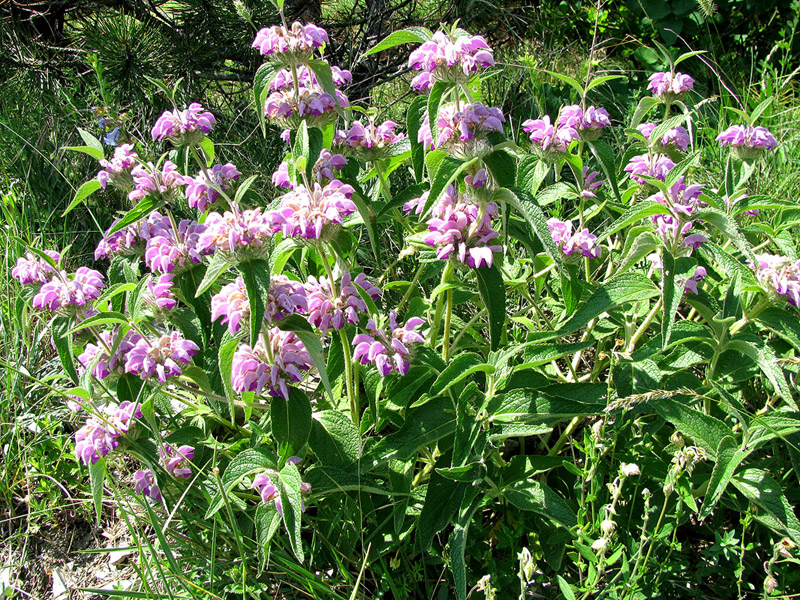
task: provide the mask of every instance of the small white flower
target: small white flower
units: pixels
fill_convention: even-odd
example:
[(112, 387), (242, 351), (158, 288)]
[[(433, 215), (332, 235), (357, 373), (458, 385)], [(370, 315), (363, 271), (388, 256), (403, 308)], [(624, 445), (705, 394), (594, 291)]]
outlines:
[(628, 477), (634, 476), (640, 474), (640, 469), (637, 464), (631, 463), (622, 463), (620, 467), (620, 472), (623, 476)]

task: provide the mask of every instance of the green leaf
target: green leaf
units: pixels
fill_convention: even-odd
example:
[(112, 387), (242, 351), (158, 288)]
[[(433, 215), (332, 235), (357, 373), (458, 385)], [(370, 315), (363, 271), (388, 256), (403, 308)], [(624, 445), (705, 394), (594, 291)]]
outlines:
[(554, 242), (545, 215), (529, 193), (515, 188), (499, 188), (493, 195), (492, 200), (499, 203), (505, 201), (521, 215), (529, 225), (533, 233), (538, 237), (547, 253), (559, 267), (559, 269), (563, 269), (563, 257)]
[(759, 104), (753, 111), (750, 116), (751, 124), (755, 124), (758, 118), (763, 114), (765, 110), (771, 106), (775, 99), (775, 96), (770, 96)]
[(256, 537), (258, 547), (259, 569), (263, 571), (266, 565), (267, 549), (282, 520), (281, 516), (273, 503), (266, 504), (260, 503), (257, 508), (255, 517)]
[(427, 104), (425, 96), (419, 96), (413, 99), (409, 106), (407, 116), (407, 121), (415, 181), (420, 182), (424, 176), (425, 158), (425, 150), (422, 143), (418, 141), (418, 133), (427, 110)]
[(234, 199), (234, 203), (238, 204), (242, 201), (246, 193), (257, 179), (259, 177), (256, 175), (252, 175), (246, 179), (238, 185)]
[(254, 259), (236, 265), (243, 278), (247, 292), (250, 309), (250, 342), (253, 347), (257, 343), (263, 323), (265, 308), (265, 301), (269, 294), (270, 280), (269, 264), (263, 259)]
[(577, 518), (573, 510), (565, 500), (549, 487), (534, 480), (528, 480), (515, 483), (503, 491), (503, 496), (513, 505), (522, 510), (534, 512), (543, 516), (568, 529), (574, 527), (577, 523)]
[(627, 80), (628, 78), (623, 75), (609, 75), (607, 76), (597, 77), (590, 82), (585, 89), (585, 93), (588, 94), (588, 92), (597, 87), (610, 81), (622, 79)]
[(430, 192), (424, 208), (423, 215), (427, 214), (432, 206), (438, 201), (439, 197), (458, 177), (463, 172), (478, 160), (477, 157), (467, 161), (446, 155), (437, 154), (442, 151), (432, 151), (427, 155), (426, 160), (428, 164), (429, 171), (432, 171)]
[(650, 139), (653, 141), (660, 141), (667, 132), (682, 124), (687, 119), (689, 115), (684, 113), (672, 117), (662, 122), (651, 132)]
[(222, 253), (218, 253), (212, 256), (202, 280), (195, 294), (195, 298), (200, 298), (216, 281), (216, 280), (230, 268), (231, 264), (228, 258)]
[(534, 155), (526, 155), (521, 158), (517, 174), (517, 178), (516, 187), (525, 191), (533, 196), (537, 193), (550, 171), (551, 167), (547, 162)]
[(136, 206), (129, 211), (107, 232), (106, 237), (114, 233), (123, 229), (129, 225), (134, 223), (150, 214), (156, 208), (161, 204), (160, 200), (148, 195), (143, 198)]
[(505, 187), (514, 186), (516, 182), (517, 172), (516, 162), (512, 156), (507, 152), (503, 150), (496, 150), (482, 158), (498, 187)]
[(800, 353), (800, 325), (795, 315), (784, 309), (776, 307), (769, 307), (758, 314), (756, 321), (765, 326), (785, 340)]
[(306, 320), (298, 315), (292, 315), (279, 321), (277, 324), (282, 331), (292, 331), (303, 343), (310, 356), (331, 401), (333, 400), (333, 393), (327, 373), (321, 340), (318, 334), (316, 334)]
[(560, 575), (556, 575), (558, 587), (564, 597), (565, 600), (576, 600), (576, 597), (571, 587), (567, 581)]
[(669, 209), (665, 206), (657, 201), (653, 200), (644, 200), (637, 203), (620, 216), (613, 224), (598, 237), (597, 243), (599, 244), (617, 232), (626, 227), (641, 220), (654, 215), (665, 214), (670, 214)]
[(336, 91), (337, 91), (333, 81), (331, 68), (329, 64), (322, 60), (311, 60), (306, 63), (313, 73), (319, 85), (323, 91), (331, 95), (336, 103), (337, 107), (341, 108)]
[(489, 319), (489, 333), (491, 350), (495, 350), (499, 347), (505, 327), (506, 315), (506, 291), (502, 275), (497, 265), (475, 269), (481, 301), (488, 311)]
[(392, 32), (380, 42), (374, 46), (362, 55), (359, 61), (368, 56), (406, 43), (421, 43), (426, 41), (426, 37), (420, 34), (420, 31), (416, 28), (411, 29), (405, 29)]
[(386, 459), (395, 457), (401, 460), (407, 460), (417, 453), (419, 449), (455, 431), (456, 418), (451, 401), (445, 397), (438, 397), (420, 406), (412, 408), (407, 411), (405, 422), (398, 431), (380, 440), (369, 454), (361, 462), (370, 468), (381, 463)]
[(234, 354), (239, 344), (239, 339), (233, 338), (222, 344), (219, 349), (218, 358), (219, 371), (229, 405), (230, 418), (233, 419), (235, 414), (234, 405), (235, 393), (232, 387), (232, 364)]
[(331, 410), (314, 413), (309, 440), (309, 445), (317, 458), (320, 464), (340, 468), (345, 468), (357, 461), (361, 457), (362, 449), (360, 435), (355, 426), (346, 415), (338, 411)]
[(78, 152), (86, 154), (98, 161), (102, 160), (104, 157), (104, 153), (102, 149), (98, 149), (90, 146), (68, 146), (61, 149), (66, 150)]
[(211, 168), (214, 162), (215, 152), (214, 144), (212, 140), (207, 137), (203, 137), (199, 144), (202, 151), (206, 158), (206, 167)]
[(585, 95), (585, 91), (584, 89), (577, 80), (564, 74), (543, 69), (542, 71), (571, 86), (577, 93), (582, 99)]
[(451, 564), (451, 569), (453, 573), (454, 583), (458, 600), (465, 600), (467, 596), (467, 583), (465, 557), (466, 541), (468, 524), (457, 523), (450, 535), (449, 540)]
[(621, 202), (621, 198), (618, 187), (617, 172), (615, 157), (615, 153), (611, 146), (605, 142), (599, 140), (597, 141), (588, 142), (589, 147), (601, 166), (601, 168), (611, 187), (617, 202)]
[(662, 257), (663, 265), (663, 314), (661, 326), (662, 340), (662, 349), (666, 350), (671, 336), (676, 312), (683, 296), (685, 282), (694, 272), (697, 262), (693, 257), (680, 257), (675, 259), (671, 253), (665, 250)]
[(741, 451), (733, 437), (729, 435), (720, 440), (717, 450), (717, 456), (699, 515), (699, 519), (703, 520), (711, 513), (723, 494), (737, 468), (749, 453)]
[(77, 332), (90, 327), (102, 325), (117, 324), (128, 324), (128, 319), (124, 314), (116, 312), (111, 311), (107, 312), (102, 312), (82, 321), (78, 324), (61, 335), (66, 336), (71, 335)]
[[(423, 552), (429, 548), (436, 533), (448, 526), (460, 507), (466, 490), (470, 485), (459, 482), (455, 482), (440, 475), (435, 470), (430, 477), (422, 509), (419, 518), (417, 528), (417, 540)], [(450, 462), (442, 456), (438, 462)]]
[(641, 231), (640, 228), (633, 228), (628, 232), (625, 247), (623, 250), (623, 255), (614, 271), (618, 276), (625, 272), (643, 258), (650, 254), (661, 245), (659, 238), (650, 231)]
[(101, 183), (96, 179), (92, 179), (81, 185), (72, 201), (62, 214), (63, 218), (88, 197), (102, 188)]
[(798, 406), (787, 383), (784, 371), (777, 365), (777, 358), (773, 350), (761, 339), (752, 335), (741, 334), (725, 344), (725, 350), (739, 352), (748, 356), (753, 360), (771, 383), (775, 389), (775, 393), (781, 396), (793, 409), (798, 410)]
[(302, 501), (300, 491), (302, 480), (296, 466), (290, 463), (282, 468), (279, 475), (280, 483), (280, 495), (283, 511), (283, 521), (289, 537), (290, 545), (295, 556), (300, 562), (304, 562), (304, 553), (302, 544), (301, 529)]
[(439, 376), (436, 380), (431, 388), (429, 393), (431, 397), (438, 396), (447, 390), (452, 386), (477, 372), (483, 372), (491, 374), (495, 371), (493, 366), (484, 362), (483, 358), (474, 353), (464, 353), (455, 358)]
[(634, 128), (642, 122), (644, 117), (656, 106), (660, 104), (660, 100), (652, 96), (644, 96), (639, 102), (633, 116), (631, 123), (631, 128)]
[(312, 411), (310, 401), (307, 395), (298, 389), (291, 387), (288, 401), (282, 397), (272, 397), (270, 410), (273, 436), (281, 447), (286, 447), (286, 452), (281, 451), (282, 458), (297, 455), (308, 440), (312, 425), (311, 415)]
[(674, 396), (667, 398), (658, 398), (650, 401), (660, 416), (674, 425), (684, 434), (693, 439), (696, 444), (704, 449), (708, 456), (716, 461), (717, 451), (724, 437), (732, 435), (732, 430), (720, 420), (689, 407), (680, 400), (686, 396)]
[(731, 481), (740, 492), (754, 504), (773, 518), (775, 523), (772, 527), (781, 535), (788, 535), (796, 544), (800, 544), (800, 522), (794, 513), (794, 509), (785, 496), (781, 487), (766, 471), (752, 467), (743, 470), (733, 477)]
[(97, 521), (98, 525), (101, 519), (102, 511), (103, 490), (104, 480), (106, 476), (106, 463), (105, 458), (101, 458), (97, 461), (89, 466), (89, 471), (93, 502)]
[(757, 265), (757, 262), (753, 253), (750, 245), (740, 231), (735, 220), (723, 212), (712, 208), (705, 208), (695, 213), (692, 218), (699, 221), (703, 221), (711, 225), (721, 232), (725, 238), (733, 242), (736, 247), (747, 259)]
[(52, 340), (57, 352), (62, 365), (74, 384), (78, 384), (79, 378), (73, 362), (73, 348), (72, 335), (66, 335), (66, 331), (69, 326), (69, 321), (65, 318), (58, 318), (53, 321), (53, 331)]
[(612, 309), (634, 301), (646, 300), (661, 293), (649, 278), (639, 273), (626, 273), (613, 278), (605, 284), (598, 287), (589, 299), (580, 307), (569, 321), (557, 330), (558, 336), (566, 335), (582, 328), (595, 318)]
[(438, 121), (439, 109), (443, 96), (453, 88), (454, 84), (450, 82), (440, 81), (436, 81), (431, 89), (428, 97), (427, 112), (432, 139), (433, 147), (436, 148), (438, 144)]

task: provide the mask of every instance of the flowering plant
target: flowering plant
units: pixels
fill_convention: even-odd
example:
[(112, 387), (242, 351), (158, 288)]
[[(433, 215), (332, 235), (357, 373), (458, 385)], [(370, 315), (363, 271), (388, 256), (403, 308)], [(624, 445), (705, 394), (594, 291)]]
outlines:
[[(353, 76), (322, 58), (329, 34), (313, 24), (287, 23), (259, 30), (253, 45), (266, 61), (255, 76), (254, 96), (259, 118), (283, 129), (289, 152), (271, 179), (243, 173), (219, 159), (211, 138), (218, 119), (198, 103), (163, 113), (151, 130), (152, 142), (167, 151), (149, 161), (144, 141), (119, 146), (110, 160), (95, 154), (100, 142), (84, 135), (102, 171), (79, 191), (69, 210), (110, 183), (133, 205), (106, 231), (94, 257), (111, 262), (106, 274), (82, 265), (70, 275), (60, 254), (32, 249), (13, 271), (43, 318), (52, 318), (54, 343), (71, 385), (63, 392), (84, 423), (75, 437), (75, 454), (100, 490), (110, 462), (125, 454), (139, 462), (128, 487), (153, 511), (171, 510), (186, 496), (205, 509), (203, 517), (253, 540), (259, 551), (253, 558), (241, 551), (242, 568), (264, 569), (270, 543), (289, 549), (301, 563), (317, 543), (306, 524), (339, 523), (322, 534), (381, 555), (404, 548), (428, 551), (441, 532), (457, 598), (467, 598), (469, 531), (482, 517), (523, 513), (554, 538), (541, 544), (595, 560), (572, 584), (589, 594), (613, 576), (614, 513), (625, 479), (641, 475), (638, 466), (621, 462), (598, 523), (568, 503), (560, 470), (583, 472), (561, 453), (584, 423), (586, 444), (600, 448), (603, 421), (633, 408), (683, 431), (716, 465), (695, 488), (682, 473), (701, 459), (684, 452), (664, 491), (665, 506), (676, 485), (697, 517), (708, 517), (732, 481), (741, 490), (754, 472), (735, 480), (734, 448), (749, 448), (741, 430), (758, 426), (729, 391), (742, 372), (758, 382), (758, 398), (797, 411), (787, 372), (777, 361), (777, 347), (762, 328), (785, 340), (782, 351), (800, 352), (796, 330), (800, 267), (795, 257), (753, 253), (757, 234), (744, 228), (752, 213), (786, 206), (781, 200), (747, 197), (748, 179), (779, 140), (762, 126), (733, 126), (719, 135), (718, 153), (730, 148), (723, 185), (697, 178), (692, 77), (674, 71), (654, 74), (616, 155), (609, 142), (612, 117), (589, 99), (606, 78), (591, 79), (586, 87), (561, 74), (577, 96), (553, 118), (544, 114), (516, 123), (524, 133), (512, 141), (510, 117), (483, 102), (481, 76), (496, 65), (487, 40), (456, 28), (445, 31), (410, 30), (379, 43), (370, 54), (416, 40), (409, 62), (418, 96), (410, 103), (406, 124), (355, 118), (343, 90)], [(340, 518), (357, 504), (367, 506), (370, 532)], [(533, 578), (530, 551), (521, 573)], [(688, 499), (705, 495), (702, 510)], [(526, 443), (543, 451), (526, 453)]]

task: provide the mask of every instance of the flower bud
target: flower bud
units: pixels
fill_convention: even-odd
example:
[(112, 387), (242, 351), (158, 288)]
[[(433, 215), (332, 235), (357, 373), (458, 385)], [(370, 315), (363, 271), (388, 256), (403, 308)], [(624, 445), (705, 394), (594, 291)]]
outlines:
[(608, 545), (608, 540), (605, 538), (599, 538), (593, 542), (591, 546), (592, 549), (598, 552), (605, 552)]
[(638, 465), (631, 463), (630, 464), (626, 463), (622, 463), (620, 467), (620, 472), (622, 476), (629, 477), (641, 474)]
[(614, 521), (610, 519), (606, 519), (601, 522), (600, 527), (601, 531), (605, 534), (609, 534), (614, 531), (615, 527)]

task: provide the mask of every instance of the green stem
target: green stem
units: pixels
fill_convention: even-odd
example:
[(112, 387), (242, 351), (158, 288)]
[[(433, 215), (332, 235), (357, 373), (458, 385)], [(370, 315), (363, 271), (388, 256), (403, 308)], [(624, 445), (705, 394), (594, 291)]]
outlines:
[(339, 334), (342, 345), (344, 359), (345, 383), (350, 406), (351, 417), (357, 429), (360, 429), (360, 413), (357, 395), (357, 391), (354, 387), (353, 372), (353, 362), (350, 348), (350, 344), (344, 329), (340, 329)]
[(442, 355), (444, 363), (447, 363), (449, 359), (450, 343), (450, 334), (453, 303), (453, 290), (449, 288), (446, 292), (447, 296), (446, 303), (445, 321), (443, 337), (443, 351)]
[(632, 336), (626, 348), (626, 352), (632, 352), (640, 337), (644, 334), (651, 324), (659, 310), (661, 309), (663, 302), (663, 298), (659, 298), (654, 306), (641, 325)]

